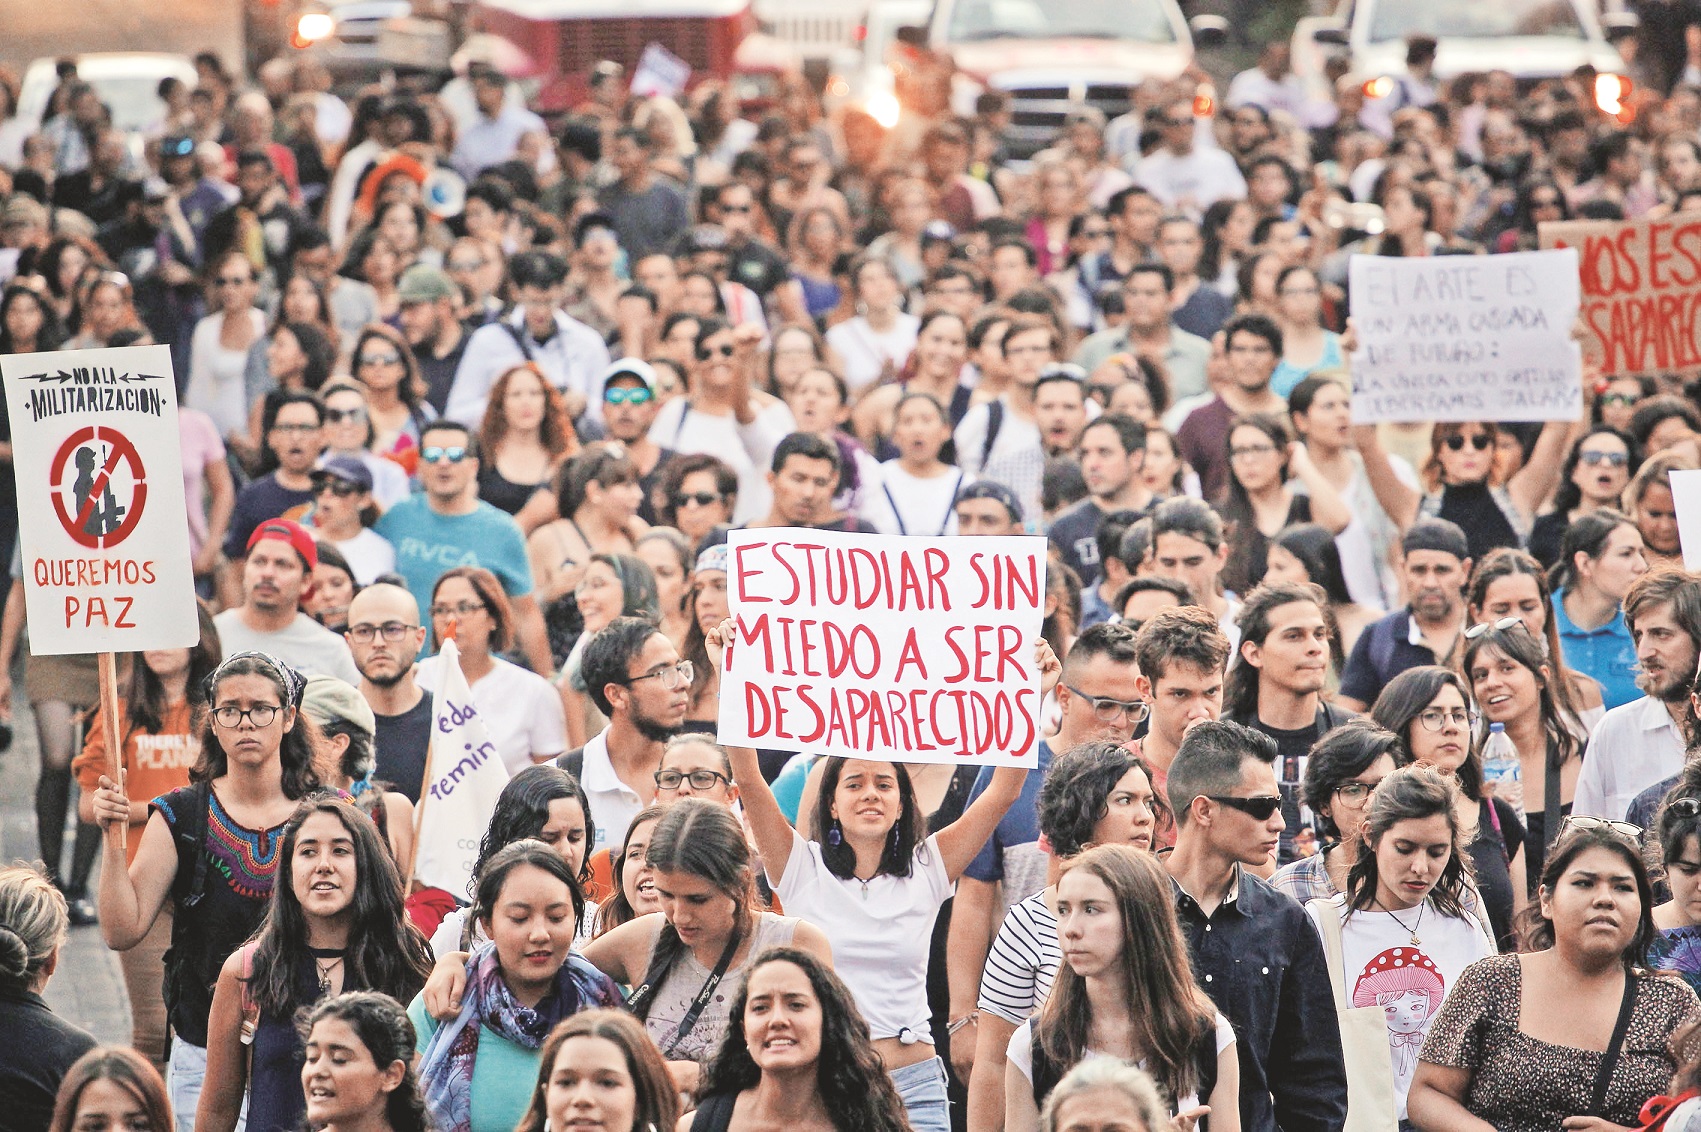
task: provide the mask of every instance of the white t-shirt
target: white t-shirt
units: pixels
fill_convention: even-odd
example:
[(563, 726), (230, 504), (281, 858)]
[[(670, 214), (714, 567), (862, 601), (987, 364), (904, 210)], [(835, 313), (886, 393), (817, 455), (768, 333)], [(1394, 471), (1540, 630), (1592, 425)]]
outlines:
[(382, 574), (394, 572), (396, 563), (395, 549), (390, 542), (370, 528), (363, 528), (353, 539), (332, 542), (348, 562), (358, 584), (364, 587), (370, 585)]
[(1010, 907), (989, 952), (981, 980), (977, 1008), (1019, 1026), (1038, 1011), (1046, 1001), (1062, 962), (1056, 917), (1047, 903), (1044, 889)]
[[(1386, 1015), (1399, 1119), (1406, 1119), (1406, 1099), (1423, 1041), (1447, 994), (1469, 964), (1497, 953), (1479, 919), (1444, 916), (1431, 904), (1407, 912), (1355, 911), (1342, 920), (1342, 956), (1346, 998), (1351, 1007), (1383, 1006)], [(1321, 931), (1322, 902), (1310, 902), (1306, 909)], [(1345, 896), (1336, 895), (1330, 902), (1336, 915), (1343, 915)], [(1412, 943), (1414, 934), (1422, 943)]]
[(241, 607), (225, 610), (213, 617), (223, 655), (228, 657), (238, 652), (255, 651), (267, 653), (310, 676), (322, 674), (337, 677), (354, 686), (359, 686), (361, 678), (344, 637), (330, 631), (303, 613), (297, 613), (293, 621), (283, 630), (272, 632), (255, 631), (243, 622)]
[(585, 743), (580, 781), (590, 805), (590, 818), (594, 826), (589, 835), (589, 854), (607, 847), (612, 852), (622, 845), (632, 820), (646, 805), (644, 799), (615, 772), (608, 749), (608, 732), (606, 728)]
[(1232, 157), (1220, 149), (1195, 148), (1186, 155), (1176, 155), (1164, 149), (1157, 150), (1136, 162), (1133, 169), (1135, 181), (1154, 195), (1168, 208), (1185, 210), (1196, 217), (1218, 200), (1244, 198), (1247, 191), (1246, 183)]
[(765, 517), (771, 509), (772, 495), (767, 476), (774, 450), (785, 436), (797, 429), (793, 415), (783, 401), (777, 401), (759, 410), (749, 425), (740, 425), (733, 416), (712, 415), (692, 408), (687, 397), (677, 397), (661, 407), (648, 437), (658, 445), (683, 455), (705, 453), (716, 457), (731, 467), (738, 475), (738, 496), (732, 520), (737, 527)]
[[(1022, 1022), (1010, 1039), (1007, 1049), (1007, 1058), (1031, 1083), (1033, 1076), (1032, 1053), (1033, 1032), (1031, 1020)], [(1235, 1039), (1232, 1024), (1218, 1011), (1215, 1015), (1215, 1048), (1218, 1056), (1234, 1045)], [(1196, 1092), (1180, 1099), (1169, 1111), (1171, 1115), (1196, 1107), (1201, 1103)], [(1088, 1049), (1085, 1059), (1112, 1056)], [(1136, 1066), (1142, 1069), (1147, 1067), (1143, 1058)]]
[[(567, 750), (564, 708), (558, 691), (544, 677), (499, 658), (493, 658), (493, 670), (469, 686), (473, 700), (510, 775), (545, 759), (558, 757)], [(416, 682), (428, 692), (435, 693), (441, 656), (434, 656), (418, 662)]]
[(916, 848), (909, 877), (880, 874), (868, 882), (836, 877), (824, 864), (819, 843), (806, 840), (794, 831), (792, 848), (783, 877), (767, 876), (786, 912), (817, 925), (832, 942), (834, 971), (848, 986), (875, 1039), (892, 1037), (932, 1044), (926, 977), (933, 930), (938, 911), (953, 890), (934, 836)]
[(880, 463), (878, 479), (864, 484), (861, 496), (861, 515), (883, 534), (929, 536), (958, 534), (958, 524), (954, 508), (955, 497), (968, 479), (960, 469), (946, 465), (941, 474), (928, 478), (920, 478), (905, 470), (898, 459)]
[(838, 353), (843, 363), (843, 372), (846, 383), (853, 395), (878, 381), (886, 363), (890, 362), (894, 373), (903, 366), (915, 344), (920, 321), (917, 316), (900, 312), (891, 328), (884, 332), (876, 332), (864, 317), (860, 315), (830, 328), (825, 335), (826, 344)]

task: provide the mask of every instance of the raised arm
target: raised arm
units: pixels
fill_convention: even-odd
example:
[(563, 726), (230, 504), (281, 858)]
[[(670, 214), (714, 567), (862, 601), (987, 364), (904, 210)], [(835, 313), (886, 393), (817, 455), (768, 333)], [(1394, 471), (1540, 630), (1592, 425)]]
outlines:
[(1312, 461), (1305, 445), (1295, 441), (1289, 448), (1289, 465), (1291, 474), (1305, 485), (1310, 501), (1312, 519), (1334, 534), (1340, 534), (1352, 521), (1353, 513), (1332, 483), (1320, 471)]
[(1566, 422), (1550, 421), (1543, 426), (1526, 464), (1506, 483), (1507, 491), (1514, 505), (1528, 518), (1533, 518), (1558, 485), (1565, 453), (1574, 424)]
[[(728, 750), (734, 781), (740, 789), (740, 804), (768, 876), (776, 885), (784, 875), (793, 847), (794, 830), (786, 818), (762, 773), (756, 750), (747, 747), (731, 746)], [(725, 618), (706, 635), (706, 649), (710, 662), (718, 673), (722, 670), (725, 647), (736, 639), (737, 628), (732, 618)]]
[(1367, 478), (1378, 501), (1395, 525), (1403, 532), (1416, 520), (1421, 499), (1420, 493), (1400, 480), (1381, 442), (1375, 425), (1358, 425), (1353, 428), (1354, 441), (1363, 460)]
[[(992, 775), (987, 789), (967, 808), (959, 819), (935, 836), (948, 877), (954, 882), (989, 839), (999, 823), (1020, 794), (1029, 771), (1021, 767), (999, 767)], [(1044, 699), (1056, 685), (1061, 673), (1061, 663), (1049, 645), (1042, 639), (1035, 643), (1035, 665), (1041, 678), (1040, 701)]]

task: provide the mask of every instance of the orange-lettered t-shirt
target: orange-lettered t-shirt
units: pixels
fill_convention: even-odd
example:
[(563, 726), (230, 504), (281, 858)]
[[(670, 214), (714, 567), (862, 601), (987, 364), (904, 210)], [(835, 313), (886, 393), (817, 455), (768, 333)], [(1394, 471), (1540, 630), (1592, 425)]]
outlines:
[[(158, 732), (146, 732), (134, 727), (122, 702), (119, 711), (119, 728), (126, 772), (126, 792), (137, 812), (145, 814), (148, 803), (160, 795), (189, 784), (189, 772), (200, 752), (199, 738), (191, 732), (191, 710), (187, 701), (167, 707)], [(87, 726), (84, 748), (72, 764), (81, 789), (91, 792), (98, 787), (101, 775), (109, 773), (103, 718), (98, 708)], [(139, 830), (128, 837), (128, 859), (132, 860), (140, 844)]]

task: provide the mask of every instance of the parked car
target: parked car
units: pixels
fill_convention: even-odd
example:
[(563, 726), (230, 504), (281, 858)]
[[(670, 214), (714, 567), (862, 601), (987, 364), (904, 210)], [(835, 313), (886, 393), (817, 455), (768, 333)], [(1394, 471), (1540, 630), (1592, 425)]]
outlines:
[[(1583, 65), (1593, 66), (1599, 75), (1595, 93), (1603, 111), (1617, 114), (1621, 98), (1629, 92), (1629, 80), (1623, 76), (1623, 60), (1611, 44), (1592, 0), (1344, 0), (1335, 16), (1306, 18), (1295, 31), (1294, 68), (1308, 83), (1315, 98), (1328, 99), (1320, 68), (1331, 53), (1345, 52), (1350, 62), (1349, 74), (1365, 83), (1367, 97), (1384, 96), (1393, 89), (1391, 78), (1403, 72), (1407, 37), (1419, 34), (1437, 39), (1435, 77), (1445, 80), (1463, 74), (1500, 70), (1509, 72), (1526, 88), (1542, 80), (1570, 75)], [(1615, 11), (1607, 22), (1612, 31), (1622, 31), (1633, 25), (1633, 17)]]
[(1134, 89), (1145, 80), (1180, 76), (1193, 59), (1195, 31), (1203, 38), (1217, 39), (1225, 25), (1217, 16), (1196, 16), (1190, 24), (1174, 0), (938, 0), (924, 36), (929, 49), (948, 58), (956, 73), (951, 105), (958, 114), (972, 114), (974, 99), (987, 88), (1007, 91), (1012, 97), (1012, 123), (1005, 140), (1013, 156), (1026, 158), (1051, 143), (1070, 110), (1092, 105), (1113, 118), (1130, 110)]
[[(129, 134), (151, 129), (163, 119), (166, 107), (156, 93), (161, 80), (173, 76), (193, 87), (197, 76), (191, 60), (185, 55), (149, 52), (77, 54), (78, 78), (91, 85), (111, 111), (114, 127)], [(39, 126), (44, 121), (47, 105), (58, 84), (55, 57), (36, 58), (24, 72), (17, 113), (20, 119)]]
[(382, 79), (386, 74), (400, 72), (447, 72), (450, 66), (453, 36), (449, 22), (434, 10), (422, 9), (410, 0), (308, 0), (298, 13), (290, 40), (291, 48), (324, 65), (340, 84), (359, 85)]

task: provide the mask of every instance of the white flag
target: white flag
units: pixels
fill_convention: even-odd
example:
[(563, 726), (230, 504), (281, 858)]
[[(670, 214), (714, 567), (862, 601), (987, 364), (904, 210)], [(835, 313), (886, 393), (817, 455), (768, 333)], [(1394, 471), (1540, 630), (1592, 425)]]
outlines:
[(481, 841), (509, 775), (479, 713), (459, 663), (455, 641), (444, 640), (439, 659), (437, 687), (433, 702), (429, 774), (421, 795), (422, 814), (414, 873), (420, 885), (440, 888), (458, 896), (467, 892)]

